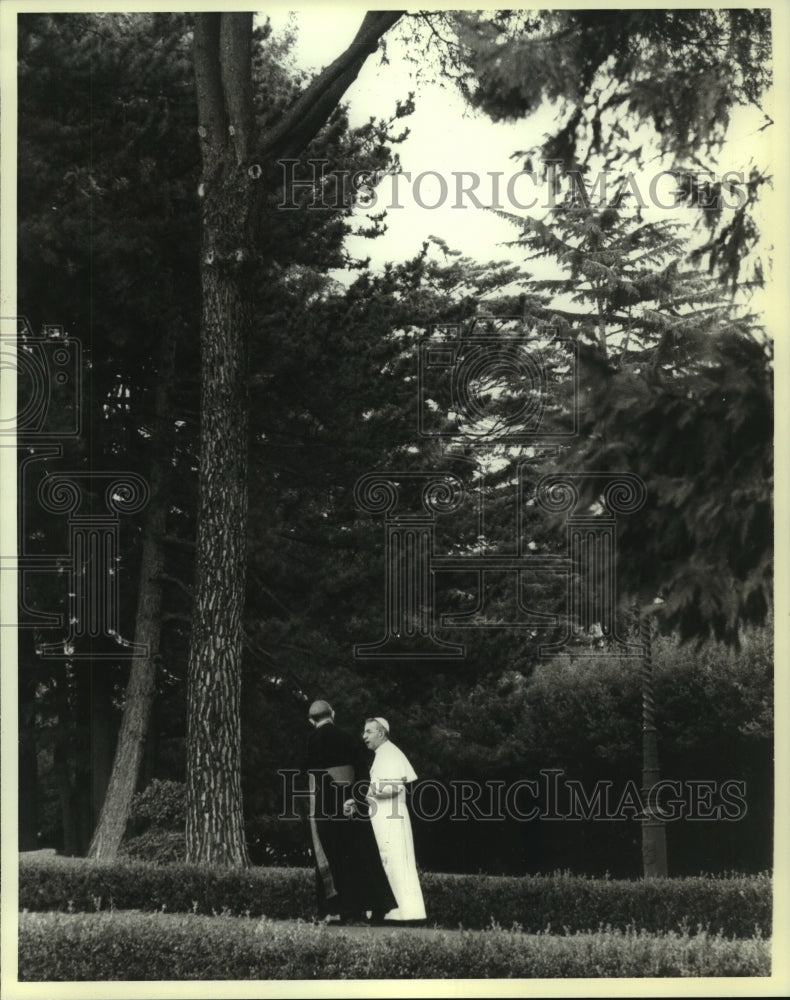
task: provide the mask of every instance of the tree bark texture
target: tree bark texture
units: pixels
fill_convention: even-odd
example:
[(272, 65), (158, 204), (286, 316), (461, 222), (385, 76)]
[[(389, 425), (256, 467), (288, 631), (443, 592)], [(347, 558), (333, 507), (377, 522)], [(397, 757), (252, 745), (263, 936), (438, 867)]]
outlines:
[(252, 116), (250, 55), (252, 14), (197, 14), (194, 55), (202, 161), (202, 242), (201, 401), (199, 487), (194, 600), (187, 682), (187, 794), (186, 841), (187, 860), (225, 866), (248, 866), (241, 787), (241, 741), (240, 708), (242, 629), (246, 569), (248, 413), (247, 362), (252, 295), (249, 273), (252, 246), (248, 222), (252, 197), (244, 155), (251, 138)]
[(240, 709), (242, 625), (246, 568), (247, 486), (247, 346), (249, 318), (241, 275), (207, 264), (203, 270), (202, 386), (201, 393), (200, 493), (196, 556), (196, 580), (187, 690), (187, 859), (191, 862), (244, 866), (249, 863), (244, 832), (241, 786), (241, 742)]
[(159, 433), (154, 445), (150, 475), (151, 498), (144, 529), (134, 641), (147, 649), (146, 654), (133, 657), (126, 690), (123, 714), (111, 771), (98, 821), (88, 851), (88, 856), (97, 860), (111, 861), (116, 857), (125, 832), (138, 779), (155, 690), (156, 665), (159, 654), (162, 612), (162, 574), (164, 566), (164, 553), (160, 539), (165, 535), (168, 502), (165, 487), (165, 470), (171, 455), (172, 423), (169, 400), (174, 382), (176, 339), (175, 327), (171, 323), (167, 328), (163, 343), (155, 405), (156, 425)]

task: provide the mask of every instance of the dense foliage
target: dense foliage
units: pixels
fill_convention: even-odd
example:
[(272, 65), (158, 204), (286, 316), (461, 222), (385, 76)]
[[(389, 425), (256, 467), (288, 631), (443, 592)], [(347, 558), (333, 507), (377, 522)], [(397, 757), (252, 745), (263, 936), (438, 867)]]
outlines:
[[(462, 478), (474, 507), (436, 528), (443, 554), (512, 553), (518, 478), (526, 454), (494, 445), (483, 456), (500, 461), (479, 477), (480, 442), (447, 450), (417, 433), (419, 343), (437, 322), (480, 332), (515, 314), (518, 332), (550, 324), (581, 351), (582, 431), (577, 449), (555, 457), (566, 469), (633, 470), (649, 489), (640, 517), (621, 521), (618, 580), (625, 596), (658, 612), (665, 632), (702, 641), (695, 651), (667, 637), (656, 653), (656, 694), (664, 771), (670, 779), (746, 782), (747, 814), (736, 823), (675, 823), (669, 828), (673, 872), (766, 869), (772, 861), (771, 648), (767, 632), (742, 630), (765, 621), (771, 605), (772, 360), (752, 319), (723, 299), (716, 283), (696, 267), (676, 227), (647, 223), (625, 205), (599, 207), (570, 199), (543, 220), (518, 220), (523, 254), (555, 262), (559, 277), (538, 281), (519, 268), (473, 262), (447, 252), (439, 265), (427, 246), (377, 276), (346, 256), (343, 240), (353, 224), (348, 203), (331, 212), (277, 212), (278, 182), (271, 177), (263, 239), (251, 359), (250, 527), (241, 730), (246, 836), (254, 863), (292, 863), (305, 859), (302, 829), (276, 820), (283, 800), (277, 769), (300, 766), (306, 699), (330, 696), (342, 726), (356, 731), (367, 714), (385, 714), (422, 779), (515, 781), (552, 767), (585, 784), (635, 781), (639, 768), (639, 680), (632, 660), (545, 662), (537, 653), (547, 634), (523, 628), (477, 628), (450, 635), (468, 646), (466, 659), (453, 664), (354, 660), (353, 645), (379, 637), (384, 609), (383, 523), (356, 510), (353, 484), (374, 470), (448, 471)], [(84, 469), (128, 467), (148, 476), (166, 432), (167, 561), (156, 701), (127, 851), (162, 863), (182, 856), (186, 717), (185, 683), (196, 509), (200, 208), (189, 16), (27, 15), (20, 19), (19, 169), (32, 181), (19, 191), (19, 301), (34, 325), (59, 320), (86, 346), (87, 437), (66, 457)], [(558, 130), (542, 151), (577, 168), (579, 142), (624, 166), (642, 150), (610, 121), (618, 112), (650, 120), (661, 142), (681, 159), (720, 141), (730, 107), (760, 97), (766, 87), (770, 24), (760, 11), (564, 11), (435, 17), (440, 34), (450, 24), (467, 96), (495, 119), (521, 117), (547, 98), (559, 101)], [(37, 658), (38, 632), (24, 634), (20, 657), (21, 788), (37, 787), (23, 810), (23, 844), (84, 853), (103, 795), (123, 698), (125, 666)], [(428, 869), (519, 873), (563, 869), (630, 876), (638, 872), (638, 822), (414, 824), (419, 858)], [(352, 130), (342, 106), (303, 155), (328, 158), (330, 169), (392, 170), (405, 100), (389, 118)], [(262, 128), (276, 122), (306, 84), (289, 60), (291, 41), (261, 26), (254, 35), (255, 114)], [(125, 535), (119, 574), (127, 633), (133, 620), (144, 525), (135, 521)], [(475, 575), (438, 575), (437, 610), (469, 613), (479, 596)], [(718, 260), (730, 282), (757, 237), (744, 216), (735, 216)], [(153, 406), (161, 342), (177, 338), (177, 373), (165, 422)], [(57, 548), (65, 525), (43, 515), (30, 488), (26, 542)], [(25, 599), (38, 610), (64, 607), (57, 580), (30, 575)], [(536, 552), (559, 552), (564, 529), (530, 515), (525, 521)], [(558, 611), (562, 589), (538, 579), (523, 588), (545, 613)], [(500, 580), (489, 591), (491, 621), (508, 621), (512, 596)], [(570, 393), (564, 368), (554, 376), (557, 423), (567, 422)], [(360, 272), (347, 288), (327, 276), (342, 265)], [(544, 452), (527, 456), (532, 479), (549, 469)], [(713, 643), (711, 637), (742, 644), (739, 654)], [(728, 222), (716, 206), (705, 217), (716, 226)], [(608, 72), (615, 86), (605, 98), (599, 84)], [(702, 260), (717, 253), (714, 233)]]

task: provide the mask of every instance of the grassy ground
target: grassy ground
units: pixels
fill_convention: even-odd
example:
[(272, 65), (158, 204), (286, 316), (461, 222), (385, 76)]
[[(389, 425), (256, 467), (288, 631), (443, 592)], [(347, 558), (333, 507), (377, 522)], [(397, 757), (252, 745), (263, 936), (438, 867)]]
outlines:
[(20, 913), (19, 979), (23, 981), (377, 979), (694, 977), (771, 975), (770, 943), (763, 938), (731, 939), (704, 933), (654, 933), (612, 930), (564, 935), (523, 933), (518, 929), (477, 931), (424, 928), (327, 927), (299, 921), (201, 915), (110, 911), (94, 913)]
[(423, 873), (430, 922), (423, 928), (346, 926), (332, 929), (303, 918), (314, 909), (313, 875), (309, 870), (261, 869), (228, 872), (183, 865), (155, 866), (123, 862), (102, 866), (41, 851), (24, 854), (20, 868), (19, 979), (26, 982), (160, 980), (510, 979), (685, 977), (763, 977), (771, 975), (770, 929), (771, 877), (663, 880), (655, 883), (587, 879), (564, 874), (524, 879)]

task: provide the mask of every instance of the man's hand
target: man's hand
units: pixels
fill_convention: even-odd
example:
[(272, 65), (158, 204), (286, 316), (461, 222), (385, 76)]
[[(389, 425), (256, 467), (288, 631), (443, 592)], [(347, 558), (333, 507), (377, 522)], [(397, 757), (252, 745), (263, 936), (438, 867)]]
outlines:
[(349, 799), (344, 802), (343, 808), (343, 812), (344, 816), (351, 816), (357, 812), (357, 805), (353, 799)]
[(394, 798), (399, 794), (399, 790), (403, 783), (398, 781), (383, 781), (373, 782), (373, 780), (370, 784), (367, 798), (371, 800)]

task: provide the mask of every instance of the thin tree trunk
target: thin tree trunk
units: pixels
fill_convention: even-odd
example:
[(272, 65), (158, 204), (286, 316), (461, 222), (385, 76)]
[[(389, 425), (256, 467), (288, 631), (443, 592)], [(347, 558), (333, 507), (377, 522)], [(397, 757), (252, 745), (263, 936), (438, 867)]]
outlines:
[(53, 750), (53, 770), (60, 806), (62, 833), (62, 853), (67, 856), (80, 855), (78, 810), (75, 792), (75, 784), (71, 765), (77, 756), (76, 747), (70, 745), (74, 740), (76, 732), (76, 719), (72, 711), (69, 695), (70, 680), (66, 663), (62, 662), (56, 665), (55, 675), (58, 735)]
[(166, 530), (167, 499), (164, 487), (165, 467), (171, 453), (171, 421), (169, 411), (175, 367), (176, 332), (173, 323), (167, 325), (163, 343), (155, 405), (157, 430), (150, 474), (151, 499), (145, 523), (140, 572), (140, 582), (134, 641), (147, 648), (147, 654), (133, 657), (126, 690), (124, 709), (111, 772), (98, 822), (87, 855), (97, 860), (111, 860), (116, 857), (125, 832), (136, 787), (155, 688), (156, 663), (159, 653), (161, 629), (162, 591), (161, 577), (164, 565), (164, 554), (161, 540)]
[[(598, 324), (599, 344), (604, 359), (608, 357), (608, 350), (606, 326), (604, 311), (601, 298), (597, 297)], [(595, 290), (600, 292), (600, 288)]]
[(73, 750), (74, 769), (72, 783), (72, 805), (74, 816), (75, 843), (73, 854), (84, 857), (89, 846), (93, 827), (92, 806), (91, 704), (92, 698), (92, 674), (95, 666), (90, 661), (78, 660), (72, 666), (74, 678), (74, 734), (76, 741)]
[(99, 661), (93, 665), (90, 682), (90, 748), (92, 788), (91, 793), (91, 831), (94, 830), (101, 812), (112, 768), (113, 756), (113, 731), (112, 678), (106, 666)]
[(38, 774), (36, 713), (37, 715), (36, 691), (38, 680), (38, 665), (34, 650), (33, 636), (30, 630), (20, 630), (19, 643), (18, 716), (19, 736), (19, 769), (18, 792), (19, 826), (19, 851), (35, 850), (38, 845)]
[(646, 614), (640, 618), (640, 636), (643, 644), (642, 685), (643, 706), (642, 717), (642, 753), (643, 757), (642, 788), (645, 811), (642, 821), (642, 852), (644, 877), (666, 877), (668, 873), (665, 824), (650, 808), (650, 792), (660, 779), (653, 686), (652, 641), (652, 623)]
[(155, 776), (155, 769), (158, 746), (158, 731), (157, 706), (154, 702), (148, 724), (137, 786), (138, 790), (144, 790)]

